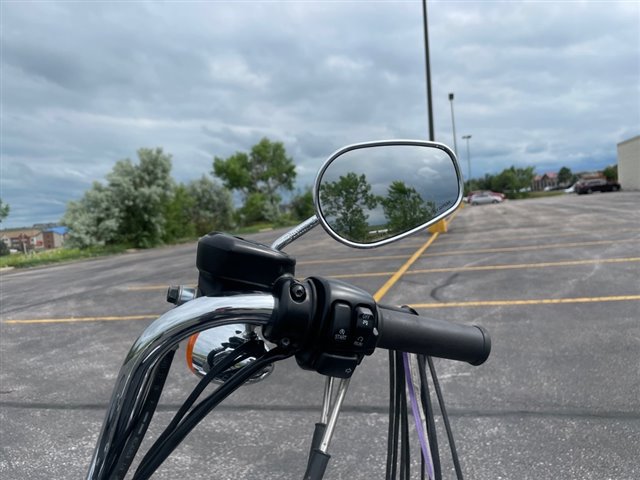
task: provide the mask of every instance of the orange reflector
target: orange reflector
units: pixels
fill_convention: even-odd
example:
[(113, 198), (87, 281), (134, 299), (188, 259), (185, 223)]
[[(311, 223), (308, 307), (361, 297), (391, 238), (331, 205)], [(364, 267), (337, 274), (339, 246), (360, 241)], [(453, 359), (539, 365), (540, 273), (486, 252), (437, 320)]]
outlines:
[(188, 368), (195, 374), (198, 374), (195, 369), (193, 365), (193, 352), (195, 344), (200, 333), (196, 333), (189, 338), (186, 350), (186, 360)]

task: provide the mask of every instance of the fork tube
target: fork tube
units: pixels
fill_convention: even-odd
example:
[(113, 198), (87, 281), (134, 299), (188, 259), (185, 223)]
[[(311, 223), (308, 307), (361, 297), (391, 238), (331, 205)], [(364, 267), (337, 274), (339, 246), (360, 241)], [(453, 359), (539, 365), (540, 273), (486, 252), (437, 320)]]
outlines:
[(350, 377), (345, 379), (341, 379), (338, 388), (337, 396), (333, 405), (327, 425), (325, 433), (320, 444), (319, 449), (321, 452), (326, 453), (338, 420), (339, 413), (346, 395), (350, 380)]
[(331, 407), (331, 399), (333, 390), (334, 382), (334, 377), (327, 377), (325, 384), (323, 402), (321, 418), (321, 423), (326, 424), (328, 420), (329, 416), (329, 411)]

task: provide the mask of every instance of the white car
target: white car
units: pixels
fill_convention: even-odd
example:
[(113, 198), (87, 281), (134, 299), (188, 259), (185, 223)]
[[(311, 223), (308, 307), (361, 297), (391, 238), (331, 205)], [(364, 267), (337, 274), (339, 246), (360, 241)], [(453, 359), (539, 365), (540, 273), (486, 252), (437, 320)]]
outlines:
[(479, 192), (481, 193), (476, 193), (471, 196), (469, 202), (472, 205), (491, 204), (495, 204), (499, 203), (503, 201), (502, 197), (492, 194), (488, 192)]

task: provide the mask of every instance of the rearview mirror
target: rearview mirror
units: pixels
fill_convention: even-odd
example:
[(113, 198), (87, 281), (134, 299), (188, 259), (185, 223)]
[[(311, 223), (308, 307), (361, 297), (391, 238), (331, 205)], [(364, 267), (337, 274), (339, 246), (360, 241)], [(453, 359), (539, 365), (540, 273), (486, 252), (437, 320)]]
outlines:
[(321, 168), (316, 179), (314, 191), (314, 201), (318, 218), (327, 232), (335, 238), (348, 245), (360, 248), (376, 247), (405, 237), (437, 222), (453, 212), (461, 204), (463, 190), (462, 179), (454, 152), (445, 145), (433, 142), (406, 140), (392, 140), (357, 144), (346, 147), (333, 154)]

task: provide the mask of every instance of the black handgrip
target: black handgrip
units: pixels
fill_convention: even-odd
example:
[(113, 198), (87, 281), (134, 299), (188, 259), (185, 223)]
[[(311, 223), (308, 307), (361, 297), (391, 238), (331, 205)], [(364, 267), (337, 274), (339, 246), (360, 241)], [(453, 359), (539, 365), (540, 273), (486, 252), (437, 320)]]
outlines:
[(433, 319), (413, 314), (398, 308), (378, 305), (379, 321), (378, 325), (379, 335), (377, 347), (467, 362), (473, 365), (480, 365), (486, 361), (491, 351), (491, 342), (489, 334), (485, 329), (479, 326), (462, 325), (442, 320)]

